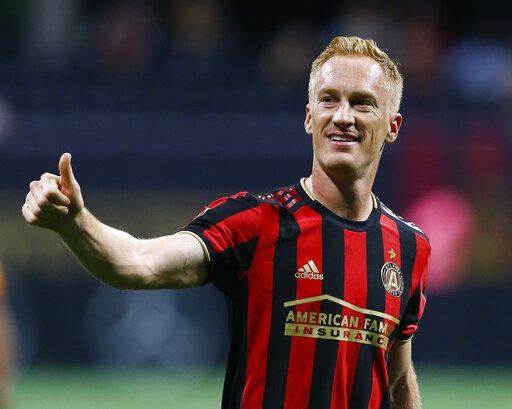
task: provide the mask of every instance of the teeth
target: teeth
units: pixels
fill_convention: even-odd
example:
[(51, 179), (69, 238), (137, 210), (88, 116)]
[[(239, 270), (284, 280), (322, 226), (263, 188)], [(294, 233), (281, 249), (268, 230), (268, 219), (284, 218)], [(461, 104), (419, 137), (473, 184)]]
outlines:
[(354, 140), (350, 138), (345, 138), (338, 136), (333, 136), (329, 139), (336, 141), (343, 141), (350, 142)]

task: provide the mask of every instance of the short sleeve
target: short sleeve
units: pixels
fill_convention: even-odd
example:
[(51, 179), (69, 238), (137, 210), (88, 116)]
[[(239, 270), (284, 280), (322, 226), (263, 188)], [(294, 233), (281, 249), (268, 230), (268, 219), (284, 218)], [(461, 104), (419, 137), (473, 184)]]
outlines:
[(430, 245), (424, 237), (417, 235), (417, 254), (412, 276), (412, 283), (411, 294), (399, 325), (396, 337), (397, 340), (406, 341), (412, 338), (417, 329), (425, 308), (427, 298), (426, 293), (426, 285), (430, 263), (431, 249)]
[(245, 276), (251, 265), (253, 260), (260, 231), (261, 219), (259, 203), (256, 197), (246, 192), (240, 192), (233, 196), (219, 199), (203, 208), (197, 216), (187, 225), (182, 228), (178, 233), (186, 233), (195, 236), (202, 244), (208, 257), (209, 267), (207, 282), (212, 282), (218, 289), (227, 294), (234, 294), (239, 287), (241, 279)]

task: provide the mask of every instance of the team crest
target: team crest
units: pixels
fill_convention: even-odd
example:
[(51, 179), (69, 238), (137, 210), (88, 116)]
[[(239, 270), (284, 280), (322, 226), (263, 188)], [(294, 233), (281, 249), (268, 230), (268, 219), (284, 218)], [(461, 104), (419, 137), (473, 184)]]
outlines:
[(383, 285), (387, 292), (394, 297), (399, 297), (403, 292), (404, 285), (403, 278), (401, 271), (397, 264), (393, 262), (386, 262), (383, 266), (381, 270), (381, 277)]

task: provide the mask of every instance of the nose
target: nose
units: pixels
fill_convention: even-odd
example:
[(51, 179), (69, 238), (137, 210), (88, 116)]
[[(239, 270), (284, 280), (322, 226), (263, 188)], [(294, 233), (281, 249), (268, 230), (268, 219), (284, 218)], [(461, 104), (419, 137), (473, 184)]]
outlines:
[(350, 104), (346, 101), (340, 101), (336, 110), (333, 116), (332, 121), (338, 128), (342, 130), (348, 130), (351, 126), (355, 124), (355, 120)]

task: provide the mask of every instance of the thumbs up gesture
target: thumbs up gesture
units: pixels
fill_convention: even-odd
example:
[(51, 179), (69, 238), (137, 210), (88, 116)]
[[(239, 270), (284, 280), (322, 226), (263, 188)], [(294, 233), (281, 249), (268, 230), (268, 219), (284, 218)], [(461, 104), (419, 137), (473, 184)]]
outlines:
[(32, 181), (29, 185), (30, 189), (26, 197), (25, 202), (22, 207), (22, 213), (28, 223), (41, 227), (56, 231), (65, 223), (73, 220), (76, 215), (83, 209), (84, 205), (80, 187), (74, 176), (71, 165), (71, 155), (65, 152), (61, 157), (59, 163), (59, 171), (60, 175), (56, 175), (49, 173), (44, 173), (39, 180)]

